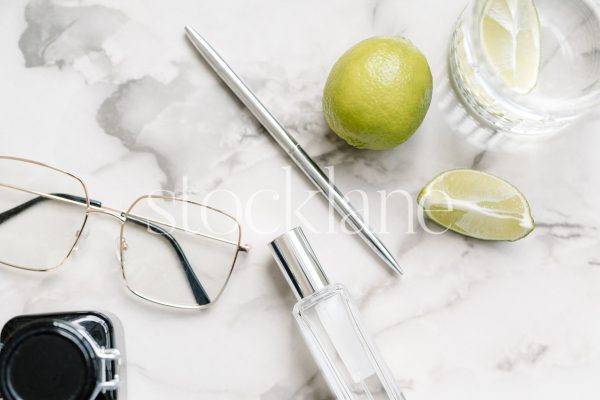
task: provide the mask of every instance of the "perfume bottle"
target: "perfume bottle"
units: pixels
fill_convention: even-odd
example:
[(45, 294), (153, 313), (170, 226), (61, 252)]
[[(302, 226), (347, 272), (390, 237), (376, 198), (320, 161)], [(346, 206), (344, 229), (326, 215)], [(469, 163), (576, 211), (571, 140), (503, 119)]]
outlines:
[(388, 399), (401, 400), (405, 399), (362, 324), (359, 313), (350, 298), (346, 289), (341, 284), (330, 284), (300, 226), (280, 236), (271, 242), (271, 249), (278, 264), (299, 301), (292, 310), (309, 349), (322, 371), (329, 386), (338, 399), (351, 400), (381, 400)]

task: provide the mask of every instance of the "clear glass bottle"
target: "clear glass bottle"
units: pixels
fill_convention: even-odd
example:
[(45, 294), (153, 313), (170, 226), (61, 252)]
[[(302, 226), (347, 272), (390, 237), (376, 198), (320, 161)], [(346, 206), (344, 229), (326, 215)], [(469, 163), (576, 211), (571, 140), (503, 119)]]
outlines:
[(312, 354), (322, 371), (329, 386), (338, 399), (351, 400), (381, 400), (388, 399), (401, 400), (405, 399), (361, 322), (360, 314), (352, 302), (346, 289), (341, 284), (330, 284), (306, 238), (298, 226), (271, 242), (271, 248), (277, 262), (299, 301), (295, 306), (293, 312), (306, 342)]

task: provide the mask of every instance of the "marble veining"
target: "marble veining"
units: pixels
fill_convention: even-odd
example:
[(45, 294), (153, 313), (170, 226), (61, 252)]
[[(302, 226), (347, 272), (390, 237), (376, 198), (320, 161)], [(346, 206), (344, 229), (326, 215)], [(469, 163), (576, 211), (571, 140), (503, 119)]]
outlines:
[[(330, 395), (290, 316), (294, 301), (265, 244), (286, 229), (307, 219), (315, 225), (308, 233), (331, 279), (347, 284), (392, 371), (409, 400), (461, 399), (596, 400), (600, 392), (596, 383), (600, 368), (600, 324), (597, 317), (600, 300), (600, 203), (599, 112), (593, 113), (565, 132), (529, 150), (511, 152), (473, 146), (451, 131), (452, 119), (462, 117), (447, 107), (446, 50), (453, 24), (464, 1), (344, 0), (294, 2), (269, 0), (202, 2), (194, 1), (34, 0), (0, 2), (0, 41), (3, 51), (0, 86), (2, 153), (46, 161), (84, 177), (95, 199), (123, 208), (139, 195), (159, 190), (190, 191), (237, 215), (245, 229), (243, 239), (254, 247), (242, 257), (220, 302), (205, 313), (174, 312), (142, 303), (126, 291), (115, 256), (116, 224), (96, 215), (75, 254), (63, 268), (50, 274), (27, 274), (0, 268), (0, 323), (19, 313), (82, 309), (109, 310), (119, 315), (126, 329), (130, 399), (282, 400), (330, 400)], [(422, 126), (412, 139), (394, 150), (384, 152), (356, 151), (334, 136), (321, 116), (321, 91), (330, 67), (346, 48), (368, 36), (404, 34), (422, 49), (433, 68), (435, 87), (433, 104)], [(351, 195), (407, 271), (402, 279), (392, 277), (358, 239), (327, 229), (327, 204), (317, 196), (305, 202), (311, 188), (249, 114), (204, 65), (184, 38), (183, 27), (188, 23), (203, 33), (269, 108), (322, 166), (334, 166), (336, 183), (345, 191), (363, 190), (371, 201), (367, 206)], [(478, 168), (504, 177), (522, 190), (531, 204), (538, 229), (517, 243), (485, 243), (451, 234), (432, 235), (420, 228), (411, 208), (421, 187), (438, 172), (459, 167)], [(401, 190), (412, 198), (397, 193), (388, 199), (386, 219), (382, 221), (378, 190)], [(247, 204), (257, 190), (271, 191), (251, 208), (237, 207), (227, 191)], [(290, 216), (288, 206), (303, 208)]]

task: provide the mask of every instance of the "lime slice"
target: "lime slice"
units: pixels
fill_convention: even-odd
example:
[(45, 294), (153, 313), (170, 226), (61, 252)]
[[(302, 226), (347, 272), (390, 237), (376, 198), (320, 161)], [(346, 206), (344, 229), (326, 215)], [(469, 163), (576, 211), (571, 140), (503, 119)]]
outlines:
[(539, 73), (541, 53), (540, 38), (540, 24), (538, 14), (534, 0), (488, 0), (484, 7), (483, 17), (481, 21), (481, 35), (484, 51), (495, 72), (501, 77), (508, 86), (517, 92), (522, 94), (529, 93), (536, 85)]
[(520, 191), (507, 182), (495, 176), (479, 171), (465, 169), (447, 171), (437, 176), (424, 187), (417, 198), (418, 204), (422, 207), (429, 218), (444, 227), (464, 235), (485, 240), (504, 240), (513, 241), (523, 238), (534, 229), (534, 223), (527, 201)]

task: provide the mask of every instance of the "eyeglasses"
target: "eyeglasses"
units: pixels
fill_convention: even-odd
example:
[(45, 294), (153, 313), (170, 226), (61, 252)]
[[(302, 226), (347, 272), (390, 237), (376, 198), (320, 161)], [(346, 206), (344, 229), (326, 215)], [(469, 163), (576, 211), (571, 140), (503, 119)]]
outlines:
[(221, 295), (230, 277), (239, 253), (248, 251), (249, 247), (241, 244), (241, 227), (237, 220), (223, 211), (185, 199), (160, 195), (147, 195), (137, 198), (126, 211), (105, 206), (99, 201), (90, 198), (85, 183), (78, 177), (65, 171), (36, 161), (0, 155), (0, 264), (31, 271), (49, 271), (61, 266), (74, 251), (90, 214), (99, 213), (110, 215), (120, 221), (119, 255), (123, 277), (130, 291), (143, 299), (166, 306), (189, 309), (202, 309), (215, 302)]

